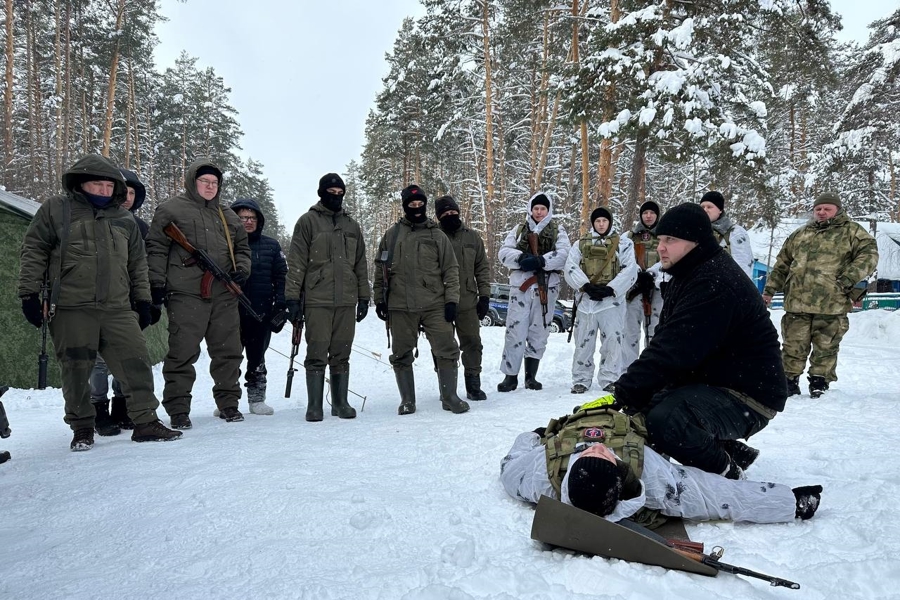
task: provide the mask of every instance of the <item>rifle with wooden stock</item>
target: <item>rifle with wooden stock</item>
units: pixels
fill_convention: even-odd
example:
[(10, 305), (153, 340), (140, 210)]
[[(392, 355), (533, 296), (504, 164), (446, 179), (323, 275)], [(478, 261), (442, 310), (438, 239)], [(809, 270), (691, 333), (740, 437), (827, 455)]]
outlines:
[(227, 272), (217, 265), (204, 249), (194, 247), (175, 223), (170, 223), (163, 228), (164, 233), (187, 252), (191, 256), (182, 262), (186, 266), (196, 266), (205, 272), (201, 281), (201, 298), (207, 299), (211, 297), (211, 287), (214, 279), (220, 281), (224, 286), (240, 303), (244, 308), (246, 313), (258, 321), (262, 322), (262, 316), (255, 312), (251, 302), (242, 291), (240, 287)]
[[(641, 289), (642, 304), (644, 319), (645, 346), (649, 344), (650, 339), (649, 335), (652, 311), (652, 291), (648, 293)], [(642, 272), (646, 272), (646, 244), (634, 244), (635, 256), (638, 266)]]
[[(527, 291), (532, 284), (537, 283), (538, 287), (538, 292), (541, 305), (543, 322), (545, 328), (547, 327), (548, 301), (548, 294), (546, 272), (542, 269), (538, 269), (533, 276), (529, 277), (520, 287), (520, 291)], [(538, 244), (538, 235), (534, 232), (528, 232), (527, 237), (530, 253), (535, 256), (541, 256)]]

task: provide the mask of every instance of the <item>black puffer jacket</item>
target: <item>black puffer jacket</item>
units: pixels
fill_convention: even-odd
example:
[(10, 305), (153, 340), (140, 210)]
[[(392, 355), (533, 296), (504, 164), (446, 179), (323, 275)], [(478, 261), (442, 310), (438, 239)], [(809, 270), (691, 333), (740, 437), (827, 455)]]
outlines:
[(262, 316), (270, 315), (275, 304), (285, 304), (285, 282), (287, 271), (286, 259), (279, 242), (273, 238), (262, 234), (265, 222), (265, 218), (257, 202), (252, 199), (238, 199), (230, 207), (236, 213), (242, 209), (254, 210), (258, 218), (256, 231), (248, 234), (249, 245), (251, 252), (251, 275), (242, 290), (250, 300), (256, 312)]
[(673, 276), (668, 284), (659, 324), (649, 345), (616, 383), (616, 399), (636, 410), (646, 410), (653, 395), (665, 388), (697, 384), (726, 388), (739, 392), (776, 411), (784, 410), (787, 392), (778, 337), (757, 288), (730, 256), (715, 244), (697, 246), (666, 271)]
[(146, 239), (149, 229), (149, 224), (141, 218), (137, 216), (137, 212), (141, 207), (145, 201), (146, 193), (145, 187), (139, 179), (135, 172), (122, 168), (119, 169), (125, 178), (128, 186), (135, 189), (135, 200), (131, 207), (128, 209), (132, 214), (140, 229), (142, 239)]

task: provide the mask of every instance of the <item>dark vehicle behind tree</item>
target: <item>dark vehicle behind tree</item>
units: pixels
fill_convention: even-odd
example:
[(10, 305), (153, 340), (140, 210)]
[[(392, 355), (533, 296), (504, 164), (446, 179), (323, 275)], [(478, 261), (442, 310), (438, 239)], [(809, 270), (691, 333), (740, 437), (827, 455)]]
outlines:
[[(489, 310), (487, 315), (481, 321), (482, 326), (504, 326), (506, 322), (509, 299), (510, 285), (492, 282)], [(572, 315), (572, 307), (564, 301), (558, 300), (554, 308), (552, 321), (549, 325), (550, 331), (554, 333), (565, 332), (570, 326)]]

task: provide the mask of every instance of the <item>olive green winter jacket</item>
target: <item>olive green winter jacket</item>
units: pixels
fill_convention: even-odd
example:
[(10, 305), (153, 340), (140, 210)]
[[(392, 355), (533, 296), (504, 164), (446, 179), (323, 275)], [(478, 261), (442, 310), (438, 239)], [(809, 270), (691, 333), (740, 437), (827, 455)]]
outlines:
[(852, 305), (849, 294), (853, 286), (873, 273), (878, 261), (877, 242), (863, 227), (849, 219), (842, 210), (831, 219), (821, 222), (811, 221), (795, 231), (788, 237), (778, 255), (775, 266), (767, 279), (764, 294), (773, 295), (780, 290), (784, 292), (784, 308), (786, 312), (831, 315), (845, 314), (851, 310)]
[(479, 233), (463, 225), (456, 231), (449, 234), (445, 232), (451, 243), (459, 266), (460, 296), (458, 308), (462, 310), (474, 309), (480, 296), (490, 297), (490, 274), (483, 241)]
[[(164, 233), (164, 227), (174, 222), (194, 247), (204, 250), (220, 268), (227, 272), (237, 269), (249, 276), (251, 269), (251, 254), (247, 234), (235, 212), (229, 209), (220, 210), (221, 181), (215, 197), (208, 202), (197, 193), (196, 174), (201, 167), (209, 166), (221, 171), (213, 162), (201, 158), (190, 165), (185, 177), (185, 191), (161, 203), (156, 210), (146, 239), (150, 284), (154, 288), (166, 288), (168, 292), (200, 297), (203, 271), (196, 266), (182, 264), (190, 255)], [(226, 288), (216, 281), (212, 287), (213, 295), (228, 294)], [(228, 246), (223, 218), (227, 226), (233, 248), (234, 264)]]
[[(21, 264), (17, 294), (21, 297), (39, 293), (45, 272), (49, 269), (49, 278), (52, 283), (59, 277), (57, 306), (61, 308), (90, 307), (113, 310), (129, 309), (133, 301), (150, 301), (146, 258), (139, 228), (131, 213), (120, 206), (126, 195), (126, 182), (117, 167), (100, 155), (87, 155), (76, 162), (61, 178), (66, 194), (50, 198), (39, 208), (27, 230), (21, 248)], [(105, 208), (94, 208), (82, 193), (80, 185), (84, 175), (101, 176), (115, 180), (112, 204)], [(68, 235), (64, 261), (60, 264), (66, 204), (70, 209)]]
[(287, 300), (298, 300), (302, 292), (305, 296), (305, 305), (311, 307), (339, 307), (356, 306), (359, 300), (369, 301), (370, 295), (364, 239), (359, 224), (344, 211), (334, 212), (319, 202), (299, 218), (295, 226), (288, 259), (288, 273), (285, 294)]
[(382, 253), (394, 246), (389, 275), (389, 297), (388, 306), (390, 310), (417, 311), (441, 308), (447, 303), (459, 303), (460, 292), (458, 263), (450, 241), (433, 220), (429, 219), (423, 223), (415, 225), (403, 217), (387, 231), (380, 242), (375, 262), (374, 295), (376, 303), (383, 303)]

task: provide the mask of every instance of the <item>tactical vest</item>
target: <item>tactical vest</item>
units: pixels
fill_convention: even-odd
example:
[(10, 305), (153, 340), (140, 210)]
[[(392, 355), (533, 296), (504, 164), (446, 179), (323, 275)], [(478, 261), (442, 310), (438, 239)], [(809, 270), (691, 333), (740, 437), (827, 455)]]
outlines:
[(649, 230), (645, 229), (638, 233), (632, 232), (631, 237), (634, 244), (636, 257), (637, 259), (639, 245), (644, 247), (644, 264), (638, 266), (645, 270), (659, 262), (658, 246), (659, 242), (658, 238)]
[[(558, 225), (555, 220), (551, 219), (549, 223), (544, 227), (538, 235), (538, 250), (541, 255), (551, 252), (555, 249), (559, 230)], [(517, 229), (516, 236), (517, 241), (516, 248), (523, 252), (531, 253), (530, 247), (528, 243), (527, 235), (522, 234), (529, 232), (527, 223), (520, 224)]]
[[(551, 420), (541, 441), (545, 446), (548, 478), (558, 497), (562, 498), (561, 485), (568, 467), (570, 456), (595, 443), (602, 443), (627, 465), (630, 472), (627, 477), (640, 479), (643, 469), (646, 429), (642, 416), (630, 417), (613, 409), (580, 407), (574, 414)], [(657, 510), (645, 508), (641, 509), (629, 518), (653, 530), (666, 522), (666, 517)]]
[(719, 233), (717, 230), (713, 229), (713, 233), (715, 237), (718, 244), (731, 256), (731, 251), (730, 234), (733, 228), (729, 228), (724, 234)]
[(607, 285), (619, 272), (620, 268), (617, 253), (620, 237), (616, 234), (607, 238), (588, 236), (581, 238), (579, 242), (579, 249), (582, 257), (580, 267), (592, 284), (601, 285)]

